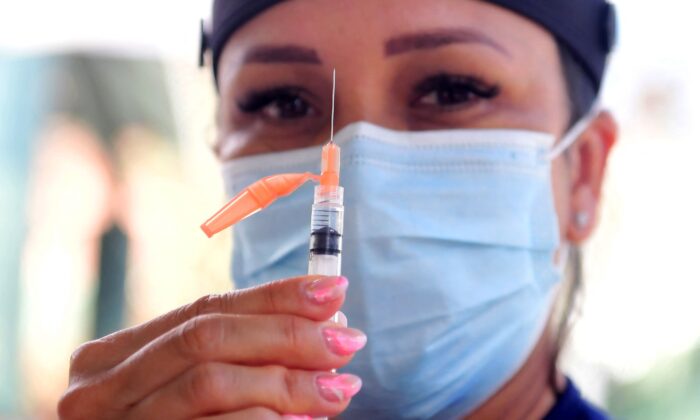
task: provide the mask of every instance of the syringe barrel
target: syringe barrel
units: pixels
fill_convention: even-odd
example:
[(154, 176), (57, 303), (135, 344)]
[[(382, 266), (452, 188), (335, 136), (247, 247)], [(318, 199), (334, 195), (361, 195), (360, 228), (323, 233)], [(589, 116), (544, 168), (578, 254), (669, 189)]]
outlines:
[(309, 256), (309, 274), (330, 275), (340, 275), (342, 248), (343, 222), (344, 213), (343, 200), (343, 187), (316, 186), (314, 202), (312, 209)]

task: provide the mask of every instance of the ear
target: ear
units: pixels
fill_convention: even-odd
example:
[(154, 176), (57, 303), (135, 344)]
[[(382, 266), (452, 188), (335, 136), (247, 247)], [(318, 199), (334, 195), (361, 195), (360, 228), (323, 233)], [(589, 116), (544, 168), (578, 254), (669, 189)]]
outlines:
[(603, 110), (591, 123), (588, 128), (571, 148), (567, 154), (570, 160), (571, 202), (569, 221), (566, 234), (568, 240), (575, 244), (579, 244), (589, 238), (597, 224), (598, 216), (598, 210), (607, 163), (612, 149), (618, 138), (618, 125), (610, 113)]

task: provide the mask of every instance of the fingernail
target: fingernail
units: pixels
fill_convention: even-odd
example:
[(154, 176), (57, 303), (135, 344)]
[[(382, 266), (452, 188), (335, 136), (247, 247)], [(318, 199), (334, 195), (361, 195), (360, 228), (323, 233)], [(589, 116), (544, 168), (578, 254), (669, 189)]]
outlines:
[(316, 380), (317, 386), (322, 397), (326, 400), (333, 403), (342, 402), (348, 400), (358, 393), (362, 386), (362, 382), (360, 378), (354, 375), (348, 374), (343, 374), (339, 375), (319, 375)]
[(305, 415), (291, 415), (287, 414), (289, 415), (284, 415), (282, 418), (282, 420), (312, 420), (312, 417)]
[(305, 289), (305, 293), (308, 299), (317, 304), (323, 304), (338, 299), (346, 292), (348, 285), (348, 280), (344, 277), (341, 276), (337, 277), (326, 277), (318, 279), (306, 284)]
[(341, 356), (345, 356), (353, 354), (365, 346), (367, 339), (365, 334), (358, 330), (345, 328), (328, 327), (323, 329), (323, 336), (329, 348), (335, 353)]

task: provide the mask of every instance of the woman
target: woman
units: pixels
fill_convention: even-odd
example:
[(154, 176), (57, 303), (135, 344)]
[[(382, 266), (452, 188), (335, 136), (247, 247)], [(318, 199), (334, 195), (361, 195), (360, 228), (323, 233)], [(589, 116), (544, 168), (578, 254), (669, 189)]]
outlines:
[[(211, 49), (219, 99), (219, 153), (230, 194), (265, 174), (314, 169), (330, 129), (331, 69), (338, 68), (336, 139), (343, 149), (343, 184), (348, 192), (343, 271), (348, 278), (304, 277), (310, 196), (300, 193), (243, 222), (236, 229), (233, 266), (238, 291), (222, 296), (208, 296), (145, 324), (81, 346), (72, 358), (70, 386), (58, 407), (62, 418), (190, 418), (243, 419), (341, 415), (350, 418), (601, 418), (605, 415), (581, 399), (573, 383), (555, 368), (562, 328), (567, 317), (554, 310), (556, 301), (567, 300), (560, 283), (567, 258), (593, 231), (607, 157), (618, 135), (612, 115), (593, 110), (613, 40), (614, 12), (603, 0), (571, 0), (563, 6), (543, 1), (407, 0), (294, 0), (290, 1), (222, 0), (215, 2), (212, 30), (204, 44)], [(356, 330), (326, 321), (341, 307)]]

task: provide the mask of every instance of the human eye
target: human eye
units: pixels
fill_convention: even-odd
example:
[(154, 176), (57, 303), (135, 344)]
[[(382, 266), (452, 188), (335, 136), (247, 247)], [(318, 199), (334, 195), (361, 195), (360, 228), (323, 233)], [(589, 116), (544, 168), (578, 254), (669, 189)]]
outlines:
[(267, 89), (254, 91), (250, 92), (237, 101), (237, 106), (242, 113), (257, 116), (273, 123), (300, 120), (305, 118), (319, 115), (318, 110), (311, 104), (310, 93), (304, 88), (292, 86), (280, 86)]
[(413, 94), (411, 106), (418, 109), (433, 109), (439, 111), (450, 111), (463, 109), (481, 101), (495, 98), (499, 95), (501, 90), (498, 85), (488, 83), (477, 77), (441, 73), (429, 77), (418, 83), (413, 89)]

